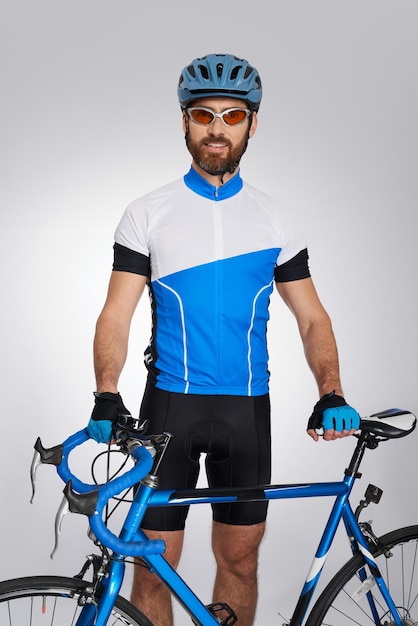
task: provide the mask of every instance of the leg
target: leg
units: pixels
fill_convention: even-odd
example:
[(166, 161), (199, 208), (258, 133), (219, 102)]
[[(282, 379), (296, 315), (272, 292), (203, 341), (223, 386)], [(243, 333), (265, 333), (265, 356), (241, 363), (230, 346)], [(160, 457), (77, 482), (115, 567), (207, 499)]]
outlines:
[[(159, 433), (169, 432), (174, 436), (168, 447), (159, 471), (159, 488), (164, 489), (190, 489), (196, 485), (199, 472), (199, 451), (193, 448), (190, 432), (199, 418), (202, 408), (206, 408), (206, 403), (199, 402), (199, 397), (167, 392), (156, 388), (149, 382), (146, 389), (142, 403), (140, 417), (150, 419), (149, 432)], [(173, 568), (177, 568), (180, 559), (183, 543), (185, 521), (189, 507), (157, 507), (148, 509), (142, 521), (142, 529), (152, 539), (162, 539), (166, 545), (164, 556)], [(132, 603), (140, 609), (156, 626), (172, 626), (173, 619), (170, 593), (155, 574), (151, 574), (147, 569), (138, 565), (135, 569), (131, 598)]]
[[(212, 543), (217, 566), (213, 600), (228, 603), (238, 616), (239, 626), (252, 626), (257, 602), (257, 571), (259, 546), (264, 535), (267, 510), (267, 501), (243, 502), (213, 505), (214, 522)], [(271, 457), (270, 434), (270, 405), (268, 396), (256, 397), (225, 397), (217, 411), (218, 416), (224, 419), (214, 431), (214, 437), (206, 463), (210, 487), (223, 486), (236, 487), (248, 485), (261, 485), (270, 483), (270, 461)]]
[(258, 549), (265, 531), (265, 522), (247, 526), (236, 526), (217, 522), (213, 522), (212, 546), (217, 565), (217, 571), (213, 595), (213, 602), (227, 602), (237, 615), (240, 626), (252, 626), (255, 614), (258, 593), (257, 582)]
[[(150, 573), (145, 567), (137, 564), (134, 569), (134, 577), (131, 595), (131, 602), (148, 617), (155, 626), (173, 626), (173, 619), (170, 593), (155, 574)], [(165, 557), (172, 567), (177, 568), (180, 559), (183, 543), (184, 531), (153, 531), (145, 530), (146, 534), (152, 539), (164, 539), (166, 546)]]

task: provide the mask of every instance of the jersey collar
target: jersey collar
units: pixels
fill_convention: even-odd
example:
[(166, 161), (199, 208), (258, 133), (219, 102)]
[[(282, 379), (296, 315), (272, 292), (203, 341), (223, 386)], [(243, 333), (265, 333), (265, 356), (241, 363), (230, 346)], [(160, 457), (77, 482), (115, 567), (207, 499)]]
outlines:
[(212, 200), (220, 201), (231, 197), (237, 194), (243, 187), (243, 182), (241, 177), (239, 171), (226, 183), (218, 188), (207, 181), (192, 167), (184, 177), (184, 181), (187, 187), (196, 193)]

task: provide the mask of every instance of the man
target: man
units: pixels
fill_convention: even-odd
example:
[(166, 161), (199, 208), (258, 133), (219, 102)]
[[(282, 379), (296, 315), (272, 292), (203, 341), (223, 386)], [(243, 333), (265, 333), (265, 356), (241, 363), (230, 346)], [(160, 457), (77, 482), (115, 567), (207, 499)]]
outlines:
[[(161, 488), (186, 488), (196, 485), (200, 453), (206, 453), (206, 469), (209, 485), (223, 487), (270, 483), (270, 415), (266, 336), (269, 298), (275, 282), (279, 294), (296, 317), (308, 363), (316, 379), (320, 397), (308, 424), (308, 433), (317, 441), (316, 427), (323, 425), (325, 441), (351, 435), (360, 423), (358, 413), (344, 402), (340, 382), (337, 351), (330, 320), (318, 298), (309, 272), (307, 246), (294, 220), (269, 197), (242, 181), (238, 164), (256, 130), (262, 87), (258, 72), (248, 62), (230, 55), (212, 54), (195, 60), (182, 71), (178, 87), (186, 145), (192, 157), (192, 167), (185, 177), (134, 201), (127, 209), (115, 233), (115, 259), (106, 302), (97, 324), (94, 351), (97, 386), (95, 406), (88, 429), (98, 442), (111, 439), (112, 419), (126, 411), (118, 391), (118, 380), (127, 355), (129, 330), (133, 313), (147, 283), (150, 291), (153, 319), (152, 338), (144, 356), (149, 376), (140, 415), (150, 420), (150, 432), (169, 431), (174, 435), (161, 468)], [(213, 550), (217, 566), (213, 602), (227, 602), (236, 612), (240, 626), (250, 626), (254, 619), (257, 596), (257, 562), (259, 546), (264, 533), (267, 507), (263, 502), (213, 506)], [(169, 626), (173, 623), (169, 593), (145, 568), (136, 567), (131, 600), (158, 626)], [(187, 509), (172, 507), (169, 511), (157, 508), (147, 513), (142, 526), (150, 536), (165, 540), (167, 559), (176, 567), (181, 554)]]

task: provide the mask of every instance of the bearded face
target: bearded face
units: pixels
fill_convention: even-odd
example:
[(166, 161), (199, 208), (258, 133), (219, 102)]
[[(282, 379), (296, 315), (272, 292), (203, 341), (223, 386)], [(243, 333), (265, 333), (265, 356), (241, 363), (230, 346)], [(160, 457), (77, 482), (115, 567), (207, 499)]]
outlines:
[(190, 132), (189, 124), (186, 124), (186, 130), (185, 139), (187, 147), (195, 162), (200, 168), (209, 174), (215, 176), (222, 176), (226, 173), (232, 174), (238, 166), (239, 162), (247, 147), (249, 136), (249, 127), (247, 128), (243, 137), (235, 142), (225, 136), (223, 133), (217, 134), (212, 131), (212, 127), (208, 128), (206, 134), (203, 138), (194, 138)]

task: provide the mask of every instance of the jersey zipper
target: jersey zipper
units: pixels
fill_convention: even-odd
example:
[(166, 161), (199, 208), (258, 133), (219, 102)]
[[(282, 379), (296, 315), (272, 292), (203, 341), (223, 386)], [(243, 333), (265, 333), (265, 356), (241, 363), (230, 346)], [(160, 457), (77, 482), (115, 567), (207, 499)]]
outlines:
[(216, 306), (215, 313), (215, 323), (216, 327), (213, 330), (213, 335), (216, 341), (217, 377), (221, 381), (223, 377), (221, 369), (221, 352), (222, 348), (221, 343), (221, 326), (222, 298), (222, 259), (224, 258), (223, 243), (223, 235), (222, 202), (218, 201), (219, 189), (217, 186), (214, 192), (213, 214), (214, 224), (214, 238), (215, 268), (215, 294), (214, 294)]

